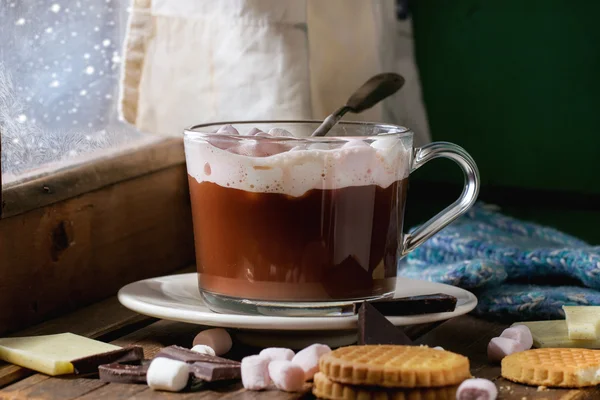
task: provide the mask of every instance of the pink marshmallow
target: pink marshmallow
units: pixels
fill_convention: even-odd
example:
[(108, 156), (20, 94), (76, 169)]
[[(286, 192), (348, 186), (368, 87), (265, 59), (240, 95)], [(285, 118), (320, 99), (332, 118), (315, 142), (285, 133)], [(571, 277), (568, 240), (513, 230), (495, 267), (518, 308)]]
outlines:
[(305, 374), (303, 369), (299, 366), (290, 361), (284, 360), (277, 360), (269, 363), (268, 367), (269, 375), (272, 381), (278, 389), (288, 392), (297, 392), (302, 390), (305, 382)]
[(283, 360), (287, 361), (291, 361), (295, 354), (291, 349), (283, 348), (277, 348), (273, 347), (271, 348), (267, 348), (262, 350), (259, 355), (268, 357), (272, 361)]
[(255, 127), (248, 131), (245, 136), (266, 136), (264, 137), (270, 136), (269, 134)]
[(524, 350), (523, 345), (519, 342), (513, 339), (501, 337), (492, 338), (488, 345), (487, 349), (488, 359), (491, 361), (501, 361), (505, 357), (516, 352), (520, 352)]
[(331, 352), (331, 350), (329, 346), (321, 344), (314, 344), (307, 347), (299, 352), (293, 357), (292, 362), (300, 366), (304, 370), (305, 374), (305, 380), (311, 380), (319, 369), (319, 364), (318, 366), (319, 359), (322, 355)]
[(533, 338), (530, 330), (527, 326), (523, 325), (515, 325), (504, 330), (500, 336), (504, 338), (509, 338), (517, 341), (522, 344), (523, 350), (529, 350), (533, 345)]
[(457, 400), (495, 400), (498, 395), (498, 391), (494, 383), (486, 379), (467, 379), (461, 383), (457, 390), (456, 397)]
[(221, 134), (238, 135), (239, 135), (239, 133), (232, 125), (228, 124), (226, 125), (224, 125), (217, 130), (217, 133)]
[(241, 372), (243, 387), (249, 390), (261, 390), (266, 388), (270, 385), (271, 381), (269, 374), (269, 367), (270, 359), (267, 357), (258, 355), (254, 355), (243, 358), (241, 362)]
[(205, 345), (211, 347), (214, 351), (217, 356), (225, 354), (231, 349), (232, 345), (232, 340), (230, 335), (225, 329), (221, 328), (216, 328), (212, 329), (209, 329), (202, 331), (194, 338), (193, 342), (193, 346), (201, 345)]

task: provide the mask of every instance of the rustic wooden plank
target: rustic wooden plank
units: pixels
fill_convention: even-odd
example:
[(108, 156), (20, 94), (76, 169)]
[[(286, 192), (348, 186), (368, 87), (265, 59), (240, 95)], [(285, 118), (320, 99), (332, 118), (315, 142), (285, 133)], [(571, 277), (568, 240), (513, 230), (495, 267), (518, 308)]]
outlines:
[(97, 399), (118, 400), (125, 400), (130, 398), (138, 393), (148, 389), (147, 385), (139, 384), (130, 384), (110, 383), (76, 398), (78, 400), (93, 400)]
[(35, 374), (19, 381), (11, 385), (12, 390), (15, 391), (23, 390), (29, 387), (40, 383), (50, 378), (50, 377), (45, 375), (39, 374)]
[(129, 400), (185, 400), (192, 399), (213, 400), (217, 399), (222, 400), (295, 400), (306, 397), (310, 394), (311, 384), (306, 384), (303, 392), (289, 393), (273, 389), (262, 391), (251, 391), (243, 389), (240, 383), (220, 388), (204, 388), (195, 392), (173, 393), (158, 392), (148, 388), (145, 390), (137, 393), (129, 398)]
[(12, 385), (4, 388), (0, 394), (0, 398), (5, 399), (11, 399), (18, 400), (22, 399), (35, 400), (67, 400), (74, 399), (80, 396), (98, 389), (106, 384), (97, 379), (75, 378), (50, 378), (29, 386), (22, 388), (17, 387), (17, 385)]
[(181, 165), (113, 185), (69, 200), (12, 217), (0, 220), (0, 305), (0, 334), (20, 329), (114, 295), (123, 285), (140, 279), (167, 274), (193, 263), (194, 253), (191, 213), (185, 166)]
[(45, 165), (30, 172), (26, 172), (5, 180), (4, 194), (3, 217), (15, 216), (37, 208), (43, 207), (61, 201), (130, 179), (177, 165), (182, 166), (185, 162), (182, 139), (178, 138), (163, 138), (152, 136), (144, 136), (124, 146), (102, 150), (91, 154), (84, 154), (77, 158), (71, 159), (68, 165), (64, 162)]
[(441, 346), (445, 349), (459, 353), (469, 357), (471, 364), (471, 371), (474, 376), (489, 379), (495, 382), (499, 390), (499, 399), (511, 399), (520, 400), (524, 398), (528, 400), (573, 400), (600, 399), (600, 389), (594, 388), (578, 390), (560, 389), (553, 389), (541, 390), (536, 387), (523, 385), (511, 382), (501, 377), (500, 366), (496, 364), (491, 364), (487, 359), (487, 344), (492, 337), (498, 336), (509, 325), (482, 320), (471, 316), (466, 315), (445, 322), (417, 340), (417, 343), (433, 346)]

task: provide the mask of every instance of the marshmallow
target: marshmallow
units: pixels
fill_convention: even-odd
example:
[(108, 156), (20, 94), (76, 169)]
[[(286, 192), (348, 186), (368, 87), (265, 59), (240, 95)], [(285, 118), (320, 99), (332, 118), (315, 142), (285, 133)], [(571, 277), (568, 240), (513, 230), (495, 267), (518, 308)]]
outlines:
[(271, 382), (268, 366), (271, 361), (268, 357), (259, 355), (254, 355), (243, 358), (241, 362), (241, 372), (243, 387), (249, 390), (261, 390), (267, 388)]
[(288, 392), (297, 392), (302, 390), (305, 382), (305, 374), (303, 369), (299, 366), (290, 361), (284, 360), (278, 360), (274, 361), (271, 361), (268, 366), (269, 377), (278, 389)]
[(349, 139), (342, 147), (342, 148), (359, 147), (365, 147), (370, 145), (365, 142), (365, 141), (358, 139)]
[(280, 360), (291, 361), (295, 354), (291, 349), (283, 348), (277, 348), (273, 347), (271, 348), (267, 348), (262, 350), (259, 355), (268, 357), (272, 361)]
[(217, 356), (213, 348), (209, 346), (201, 344), (192, 347), (191, 350), (201, 354), (205, 354), (213, 356)]
[(294, 137), (294, 135), (290, 132), (284, 129), (280, 128), (273, 128), (269, 130), (268, 135), (274, 136), (277, 137)]
[(444, 349), (444, 348), (440, 346), (433, 347), (434, 350), (438, 350), (443, 351)]
[(527, 326), (523, 325), (515, 325), (504, 330), (500, 336), (504, 338), (509, 338), (517, 341), (522, 344), (523, 350), (529, 350), (533, 345), (533, 339), (532, 334), (530, 330)]
[(456, 397), (457, 400), (495, 400), (498, 395), (498, 391), (494, 383), (486, 379), (467, 379), (461, 383), (457, 390)]
[(330, 150), (331, 148), (331, 146), (329, 144), (325, 143), (313, 143), (309, 145), (308, 145), (307, 149), (310, 150)]
[(292, 362), (300, 366), (304, 370), (305, 374), (305, 380), (311, 380), (318, 371), (319, 367), (318, 363), (320, 357), (324, 354), (331, 352), (329, 346), (321, 344), (314, 344), (307, 347), (299, 352), (293, 357)]
[(251, 130), (247, 132), (245, 136), (269, 136), (269, 134), (257, 128), (252, 128)]
[(190, 374), (190, 369), (188, 364), (181, 361), (158, 357), (153, 360), (149, 366), (146, 376), (148, 386), (154, 390), (160, 390), (176, 392), (180, 391), (186, 387)]
[(193, 342), (193, 346), (201, 345), (205, 345), (210, 347), (214, 350), (215, 354), (219, 356), (225, 354), (231, 349), (232, 345), (232, 340), (230, 335), (225, 329), (221, 328), (215, 328), (213, 329), (209, 329), (202, 331), (194, 338)]
[(239, 132), (233, 126), (228, 124), (221, 127), (217, 130), (217, 133), (222, 134), (239, 135)]
[(488, 359), (491, 361), (501, 361), (505, 357), (511, 354), (523, 351), (524, 350), (523, 345), (519, 342), (513, 339), (502, 337), (496, 337), (492, 338), (488, 345), (487, 349)]

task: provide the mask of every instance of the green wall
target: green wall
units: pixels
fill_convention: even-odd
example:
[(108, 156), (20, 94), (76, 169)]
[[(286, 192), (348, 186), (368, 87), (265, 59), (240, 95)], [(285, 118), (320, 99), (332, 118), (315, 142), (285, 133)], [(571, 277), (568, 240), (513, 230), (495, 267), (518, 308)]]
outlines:
[[(600, 193), (600, 36), (600, 0), (510, 0), (494, 1), (472, 0), (413, 0), (412, 5), (416, 57), (433, 139), (454, 141), (466, 148), (478, 162), (484, 184), (501, 185), (592, 193)], [(429, 178), (448, 179), (444, 172), (436, 171)]]
[[(502, 206), (511, 215), (554, 226), (595, 243), (600, 243), (600, 0), (412, 0), (411, 5), (415, 42), (416, 61), (419, 68), (424, 99), (433, 139), (452, 141), (464, 147), (477, 161), (483, 182), (482, 199)], [(414, 210), (409, 222), (421, 221), (448, 201), (446, 193), (436, 193), (434, 182), (461, 182), (460, 172), (447, 161), (434, 161), (416, 173), (408, 207)], [(513, 194), (504, 199), (502, 187), (508, 192), (526, 190), (522, 196)], [(582, 209), (582, 197), (588, 198)]]

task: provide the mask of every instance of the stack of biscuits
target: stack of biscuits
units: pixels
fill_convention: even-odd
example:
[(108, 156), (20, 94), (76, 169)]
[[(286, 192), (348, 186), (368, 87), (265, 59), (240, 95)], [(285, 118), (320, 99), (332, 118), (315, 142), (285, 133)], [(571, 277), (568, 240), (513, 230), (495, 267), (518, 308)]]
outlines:
[(423, 346), (383, 345), (360, 345), (340, 348), (321, 357), (319, 361), (319, 371), (314, 378), (313, 393), (319, 398), (333, 400), (408, 400), (429, 399), (434, 400), (455, 399), (458, 384), (471, 377), (468, 358), (448, 351), (435, 349)]

